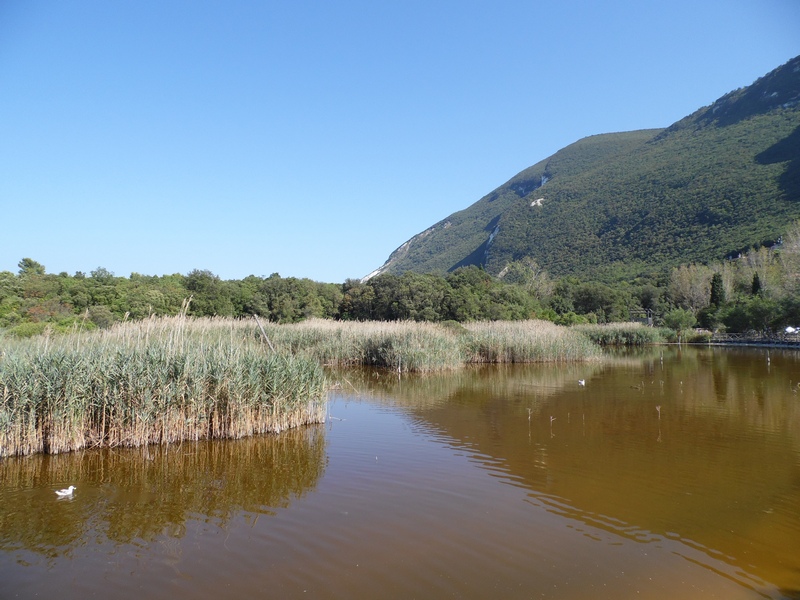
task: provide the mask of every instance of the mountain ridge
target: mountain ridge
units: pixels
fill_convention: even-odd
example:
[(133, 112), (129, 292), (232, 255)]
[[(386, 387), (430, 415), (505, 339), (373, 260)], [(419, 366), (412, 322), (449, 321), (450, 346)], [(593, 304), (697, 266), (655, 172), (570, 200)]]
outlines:
[(753, 246), (774, 242), (800, 215), (800, 57), (796, 57), (747, 86), (733, 91), (666, 128), (599, 134), (582, 138), (519, 173), (465, 209), (455, 212), (408, 240), (394, 251), (383, 265), (364, 279), (384, 273), (400, 274), (405, 271), (445, 273), (462, 266), (477, 265), (498, 276), (513, 261), (531, 257), (554, 276), (578, 275), (586, 279), (613, 281), (650, 275), (680, 264), (719, 260)]

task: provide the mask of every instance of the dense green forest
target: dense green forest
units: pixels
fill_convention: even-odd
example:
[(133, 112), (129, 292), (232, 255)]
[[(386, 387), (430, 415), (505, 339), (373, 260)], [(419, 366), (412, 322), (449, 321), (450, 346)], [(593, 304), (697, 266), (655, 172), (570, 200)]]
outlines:
[(374, 320), (457, 321), (544, 319), (563, 324), (653, 319), (652, 323), (679, 330), (696, 326), (733, 331), (773, 330), (800, 325), (800, 221), (774, 247), (753, 249), (738, 258), (715, 263), (682, 265), (653, 278), (612, 285), (571, 276), (554, 279), (530, 258), (514, 262), (499, 276), (493, 276), (478, 266), (465, 266), (445, 275), (406, 272), (400, 275), (384, 274), (363, 281), (349, 280), (341, 284), (323, 283), (274, 274), (268, 277), (249, 276), (240, 280), (223, 280), (209, 271), (195, 270), (186, 275), (145, 276), (136, 273), (121, 278), (101, 267), (88, 274), (47, 274), (45, 266), (30, 258), (21, 259), (18, 272), (0, 271), (0, 334), (24, 337), (45, 332), (109, 327), (116, 322), (179, 313), (188, 298), (190, 315), (249, 318), (254, 315), (276, 323), (294, 323), (313, 317), (341, 320)]
[(718, 261), (740, 254), (754, 245), (772, 245), (800, 215), (800, 56), (749, 85), (728, 94), (665, 129), (603, 134), (584, 138), (523, 171), (469, 207), (451, 215), (409, 240), (394, 252), (377, 272), (399, 274), (408, 271), (445, 274), (465, 265), (479, 265), (497, 276), (513, 262), (530, 257), (555, 277), (571, 276), (610, 284), (645, 277), (654, 277), (682, 264)]

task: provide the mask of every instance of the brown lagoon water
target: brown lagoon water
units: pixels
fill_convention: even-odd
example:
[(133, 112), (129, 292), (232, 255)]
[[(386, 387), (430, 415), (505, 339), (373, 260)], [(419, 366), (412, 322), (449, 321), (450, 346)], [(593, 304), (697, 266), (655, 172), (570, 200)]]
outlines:
[[(668, 347), (617, 355), (601, 365), (517, 366), (470, 369), (445, 375), (412, 377), (365, 371), (340, 372), (341, 390), (332, 396), (328, 423), (271, 437), (131, 450), (98, 451), (0, 461), (0, 598), (366, 598), (800, 598), (800, 352), (755, 350)], [(74, 498), (58, 500), (52, 490), (76, 484)]]

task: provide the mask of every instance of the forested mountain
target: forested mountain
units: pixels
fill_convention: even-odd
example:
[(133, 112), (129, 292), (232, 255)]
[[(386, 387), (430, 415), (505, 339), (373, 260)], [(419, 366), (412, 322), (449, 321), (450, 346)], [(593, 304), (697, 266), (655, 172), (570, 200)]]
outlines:
[(118, 277), (101, 267), (87, 274), (50, 274), (33, 258), (21, 258), (18, 273), (0, 271), (0, 338), (109, 327), (118, 321), (187, 312), (193, 316), (258, 317), (285, 324), (313, 317), (349, 320), (400, 320), (453, 321), (547, 319), (563, 325), (626, 320), (643, 316), (680, 332), (697, 324), (712, 330), (775, 332), (800, 326), (800, 56), (751, 85), (735, 91), (667, 128), (600, 135), (584, 138), (522, 172), (468, 208), (445, 219), (401, 246), (369, 281), (350, 280), (337, 284), (273, 275), (225, 281), (205, 269), (174, 275)]
[(467, 265), (477, 265), (498, 276), (512, 262), (531, 257), (552, 276), (579, 275), (581, 279), (611, 282), (663, 274), (679, 264), (713, 262), (760, 245), (773, 245), (800, 216), (800, 56), (745, 87), (734, 91), (667, 128), (598, 135), (584, 138), (520, 173), (466, 209), (453, 214), (404, 243), (375, 273), (445, 273)]

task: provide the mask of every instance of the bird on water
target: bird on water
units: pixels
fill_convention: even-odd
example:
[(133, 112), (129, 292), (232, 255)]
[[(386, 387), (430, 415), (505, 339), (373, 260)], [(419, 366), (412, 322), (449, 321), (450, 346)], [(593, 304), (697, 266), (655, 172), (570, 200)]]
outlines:
[(76, 488), (75, 486), (71, 485), (70, 484), (69, 488), (58, 490), (55, 491), (56, 495), (60, 497), (64, 497), (71, 496)]
[(581, 379), (577, 381), (580, 386), (585, 386), (585, 380)]

